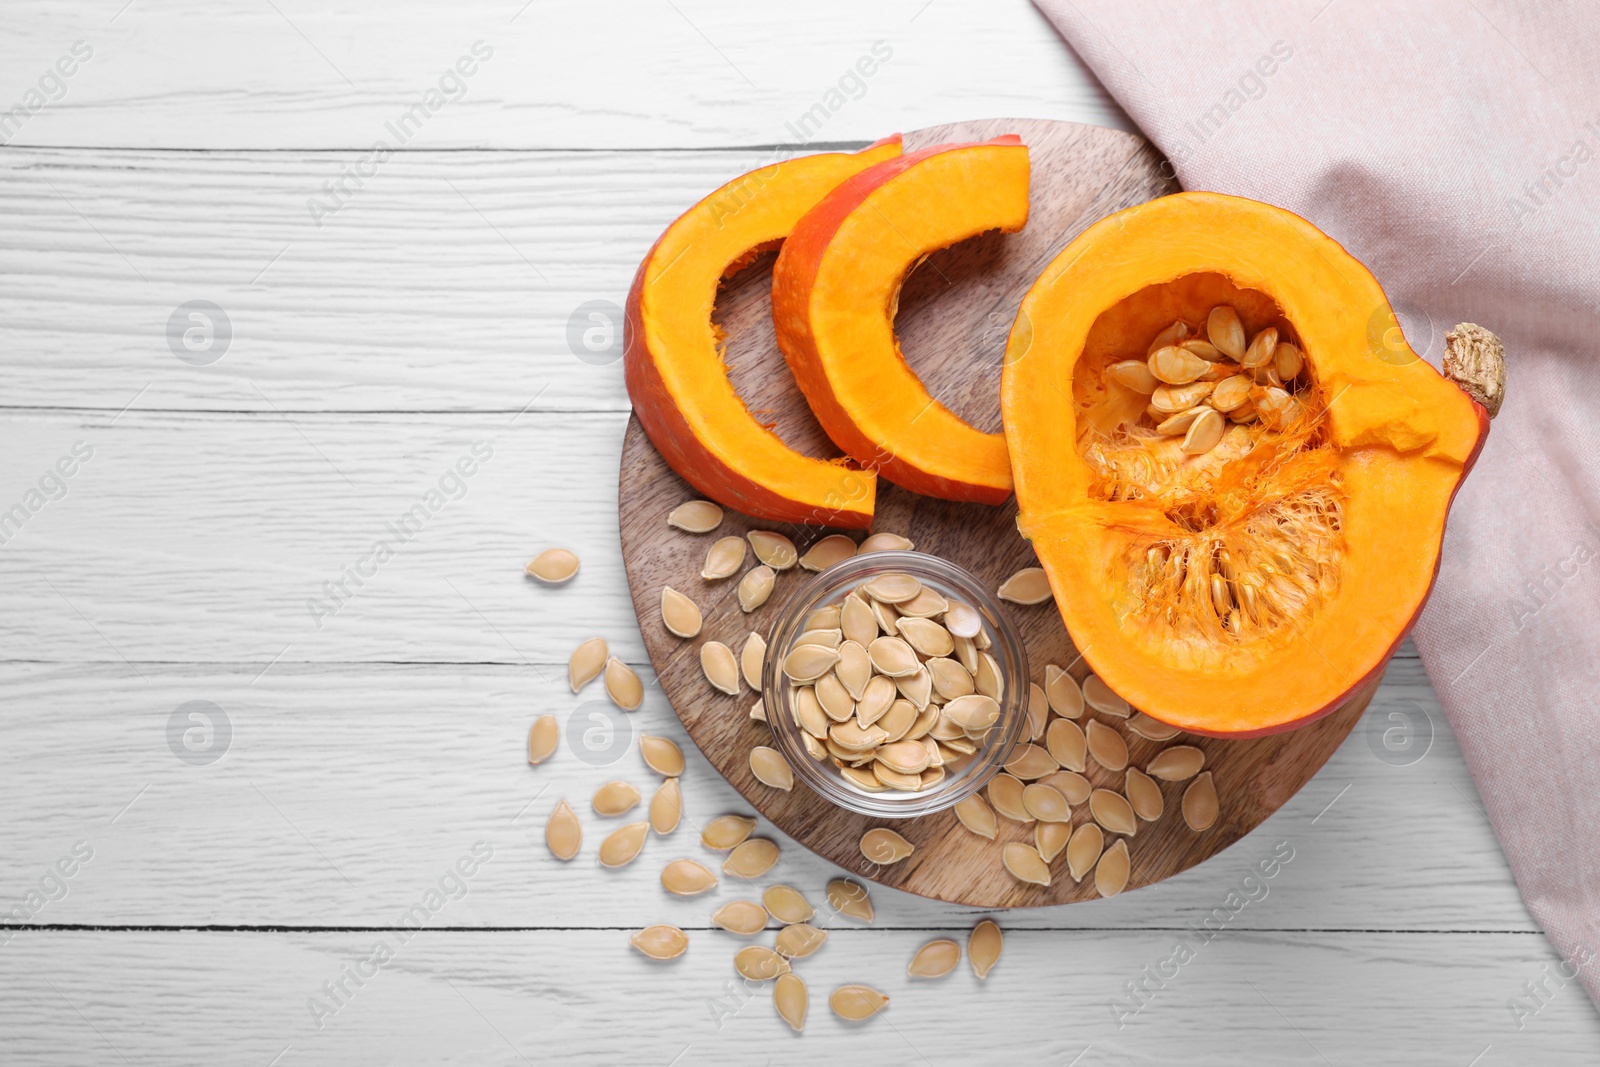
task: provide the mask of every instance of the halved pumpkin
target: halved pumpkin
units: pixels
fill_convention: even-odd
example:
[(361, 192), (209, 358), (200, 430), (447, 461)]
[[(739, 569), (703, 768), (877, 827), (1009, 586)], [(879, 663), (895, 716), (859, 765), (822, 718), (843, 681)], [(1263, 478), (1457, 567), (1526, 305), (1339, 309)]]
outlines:
[(1444, 378), (1407, 346), (1381, 288), (1364, 267), (1308, 221), (1267, 204), (1211, 193), (1181, 193), (1121, 211), (1086, 230), (1041, 275), (1023, 302), (1011, 333), (1002, 384), (1002, 412), (1016, 480), (1020, 529), (1033, 543), (1067, 628), (1094, 672), (1136, 707), (1185, 731), (1244, 737), (1292, 728), (1333, 710), (1381, 671), (1420, 611), (1434, 580), (1449, 504), (1484, 442), (1504, 378), (1499, 343), (1487, 331), (1464, 325), (1450, 335)]
[(935, 146), (876, 165), (844, 181), (797, 224), (773, 268), (773, 314), (779, 344), (815, 415), (834, 442), (860, 464), (915, 492), (939, 498), (997, 504), (1009, 497), (1013, 483), (1003, 434), (978, 431), (931, 396), (899, 350), (893, 328), (901, 286), (908, 272), (928, 253), (990, 230), (1019, 231), (1028, 219), (1029, 151), (1011, 134), (985, 143)]
[(755, 518), (863, 529), (871, 525), (877, 478), (845, 461), (813, 458), (794, 451), (751, 413), (730, 383), (712, 313), (720, 280), (785, 240), (797, 222), (843, 180), (901, 153), (897, 135), (855, 153), (824, 153), (781, 161), (733, 180), (689, 209), (666, 229), (641, 263), (626, 301), (624, 373), (634, 410), (651, 441), (674, 470), (706, 496)]

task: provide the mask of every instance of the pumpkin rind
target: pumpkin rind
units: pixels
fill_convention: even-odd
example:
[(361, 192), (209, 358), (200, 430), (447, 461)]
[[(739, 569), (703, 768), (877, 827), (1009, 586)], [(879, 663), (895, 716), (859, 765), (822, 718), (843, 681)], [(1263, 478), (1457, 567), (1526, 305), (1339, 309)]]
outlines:
[[(1253, 201), (1211, 193), (1181, 193), (1118, 212), (1085, 231), (1045, 270), (1021, 305), (1009, 344), (1002, 385), (1002, 410), (1016, 483), (1020, 529), (1033, 543), (1070, 634), (1096, 673), (1139, 710), (1189, 732), (1246, 737), (1295, 727), (1334, 710), (1382, 669), (1418, 615), (1434, 580), (1448, 507), (1487, 435), (1487, 412), (1415, 354), (1392, 327), (1394, 315), (1372, 274), (1331, 239), (1294, 214)], [(1092, 471), (1080, 453), (1075, 387), (1108, 346), (1143, 348), (1162, 325), (1215, 301), (1216, 277), (1272, 305), (1297, 332), (1326, 409), (1323, 426), (1343, 504), (1338, 588), (1291, 626), (1265, 637), (1209, 646), (1173, 642), (1168, 648), (1136, 626), (1122, 590), (1130, 546), (1179, 528), (1156, 508), (1094, 497)]]
[(624, 367), (629, 394), (642, 427), (668, 464), (701, 493), (750, 516), (775, 521), (862, 528), (870, 527), (876, 494), (876, 476), (845, 461), (812, 458), (794, 451), (750, 412), (730, 383), (711, 316), (720, 279), (760, 252), (786, 239), (797, 221), (842, 181), (901, 152), (897, 135), (856, 153), (822, 153), (779, 162), (735, 179), (689, 209), (667, 228), (641, 263), (627, 298)]
[(819, 421), (836, 444), (860, 464), (917, 493), (946, 499), (1001, 504), (1011, 493), (1010, 460), (1002, 434), (980, 432), (933, 398), (901, 354), (893, 330), (900, 288), (908, 272), (928, 253), (990, 230), (1016, 232), (1028, 217), (1029, 150), (1012, 134), (984, 143), (933, 146), (874, 166), (844, 181), (799, 222), (774, 267), (773, 308), (779, 346)]

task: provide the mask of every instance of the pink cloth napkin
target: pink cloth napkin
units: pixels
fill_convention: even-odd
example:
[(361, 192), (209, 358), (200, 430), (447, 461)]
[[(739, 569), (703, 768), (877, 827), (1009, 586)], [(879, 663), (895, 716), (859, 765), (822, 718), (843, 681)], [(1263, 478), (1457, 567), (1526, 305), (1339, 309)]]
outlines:
[(1034, 0), (1149, 138), (1168, 156), (1183, 187), (1242, 195), (1285, 207), (1313, 221), (1373, 270), (1395, 305), (1410, 345), (1439, 366), (1445, 332), (1459, 321), (1474, 321), (1500, 334), (1508, 352), (1507, 397), (1478, 463), (1453, 504), (1437, 586), (1413, 635), (1526, 903), (1565, 961), (1600, 1003), (1600, 610), (1600, 108), (1600, 19), (1589, 4), (1555, 2), (1378, 3), (1360, 0), (1172, 5), (1143, 0)]

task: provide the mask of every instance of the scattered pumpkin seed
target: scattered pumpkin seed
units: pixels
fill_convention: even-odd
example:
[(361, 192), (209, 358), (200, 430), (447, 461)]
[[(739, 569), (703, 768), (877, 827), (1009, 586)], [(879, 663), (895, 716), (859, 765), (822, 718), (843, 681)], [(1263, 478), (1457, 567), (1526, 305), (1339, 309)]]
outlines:
[(696, 861), (688, 859), (679, 859), (671, 862), (663, 869), (660, 878), (662, 886), (670, 893), (680, 896), (694, 896), (708, 891), (718, 884), (716, 876), (708, 869)]
[(1060, 792), (1049, 786), (1035, 783), (1024, 786), (1023, 801), (1025, 810), (1036, 819), (1045, 822), (1068, 823), (1071, 818), (1071, 809), (1066, 799)]
[(774, 947), (779, 954), (790, 959), (804, 958), (816, 952), (827, 939), (827, 932), (807, 923), (802, 922), (785, 926), (776, 935)]
[(1052, 594), (1044, 569), (1037, 567), (1030, 567), (1017, 571), (1004, 581), (996, 592), (1001, 599), (1024, 605), (1037, 605), (1051, 599)]
[(798, 561), (798, 553), (795, 544), (786, 536), (775, 532), (762, 530), (751, 530), (746, 536), (757, 558), (776, 572), (794, 567)]
[(621, 781), (613, 781), (602, 785), (592, 798), (592, 807), (597, 814), (608, 817), (620, 815), (630, 810), (638, 804), (641, 798), (639, 790), (629, 783)]
[(723, 512), (720, 507), (709, 501), (701, 499), (688, 501), (672, 510), (667, 518), (670, 525), (691, 533), (701, 534), (710, 532), (719, 526), (723, 518)]
[(754, 981), (768, 981), (790, 973), (788, 961), (772, 949), (765, 946), (751, 945), (740, 949), (735, 955), (734, 964), (736, 972), (745, 978)]
[(700, 609), (690, 598), (669, 586), (663, 586), (660, 607), (662, 620), (668, 631), (681, 638), (692, 638), (699, 634), (702, 624), (702, 615)]
[(643, 701), (643, 684), (638, 674), (614, 655), (606, 660), (604, 671), (604, 684), (609, 697), (618, 708), (630, 712), (638, 709)]
[(1046, 750), (1030, 743), (1021, 743), (1014, 750), (1004, 766), (1005, 772), (1024, 781), (1029, 781), (1043, 777), (1061, 768)]
[(1090, 813), (1096, 822), (1107, 831), (1131, 837), (1137, 834), (1137, 822), (1131, 804), (1121, 793), (1098, 787), (1091, 794), (1089, 800)]
[(724, 580), (738, 573), (744, 564), (746, 556), (746, 542), (741, 538), (734, 535), (717, 539), (708, 550), (702, 568), (701, 577), (709, 582)]
[(1191, 829), (1200, 832), (1209, 829), (1215, 822), (1219, 813), (1219, 800), (1212, 773), (1207, 771), (1199, 774), (1185, 790), (1181, 804), (1184, 820)]
[(1093, 708), (1106, 714), (1127, 719), (1131, 713), (1131, 708), (1127, 701), (1113, 692), (1098, 675), (1092, 674), (1085, 678), (1082, 687), (1084, 699)]
[(610, 868), (621, 867), (633, 861), (639, 854), (645, 842), (649, 829), (649, 822), (641, 821), (624, 825), (605, 837), (600, 844), (598, 854), (601, 865)]
[(1069, 873), (1074, 882), (1080, 882), (1087, 873), (1094, 868), (1100, 857), (1104, 846), (1104, 834), (1097, 824), (1090, 822), (1079, 826), (1073, 833), (1067, 845), (1067, 857)]
[(536, 765), (553, 755), (559, 744), (559, 723), (555, 716), (546, 714), (536, 719), (530, 728), (527, 747), (529, 763)]
[(913, 551), (915, 546), (909, 539), (897, 534), (886, 532), (870, 534), (860, 545), (857, 550), (857, 555), (881, 551)]
[(1047, 696), (1043, 688), (1036, 683), (1029, 682), (1029, 697), (1026, 710), (1027, 720), (1026, 740), (1037, 742), (1043, 739), (1049, 720), (1050, 710)]
[(889, 828), (878, 827), (867, 830), (862, 837), (859, 845), (862, 855), (872, 863), (880, 865), (888, 865), (909, 857), (914, 850), (914, 846), (902, 836)]
[(1057, 714), (1069, 719), (1079, 719), (1084, 711), (1084, 695), (1078, 684), (1069, 673), (1052, 664), (1047, 666), (1045, 674), (1046, 678), (1045, 689), (1051, 707)]
[(1128, 728), (1134, 733), (1149, 740), (1161, 742), (1169, 740), (1177, 736), (1182, 731), (1142, 712), (1137, 712), (1128, 720)]
[(1180, 745), (1166, 748), (1156, 755), (1146, 767), (1146, 773), (1155, 778), (1167, 781), (1185, 781), (1199, 773), (1205, 765), (1205, 756), (1204, 751), (1194, 746)]
[(881, 1011), (888, 1005), (890, 997), (870, 987), (859, 984), (848, 984), (836, 988), (830, 996), (830, 1006), (834, 1013), (845, 1020), (857, 1022), (866, 1020)]
[(815, 916), (815, 908), (811, 906), (802, 893), (792, 887), (780, 884), (768, 887), (763, 893), (762, 902), (766, 910), (775, 919), (784, 924), (805, 923)]
[(1129, 878), (1131, 866), (1127, 842), (1119, 839), (1100, 856), (1095, 868), (1095, 886), (1101, 897), (1113, 897), (1125, 889)]
[(937, 939), (926, 943), (919, 948), (913, 956), (907, 968), (908, 976), (914, 978), (939, 978), (949, 974), (959, 963), (961, 956), (961, 949), (957, 942), (947, 939)]
[(1033, 819), (1023, 803), (1023, 782), (1007, 773), (999, 773), (990, 779), (987, 789), (988, 801), (995, 811), (1008, 818), (1021, 823), (1031, 823)]
[(967, 946), (967, 956), (976, 977), (983, 981), (998, 962), (1001, 956), (1003, 947), (1003, 935), (999, 927), (991, 920), (986, 919), (977, 923), (969, 935)]
[(550, 548), (543, 551), (525, 566), (525, 574), (547, 584), (561, 584), (567, 582), (577, 574), (580, 564), (579, 557), (570, 550), (563, 548)]
[(804, 982), (796, 975), (786, 971), (778, 976), (774, 988), (774, 1006), (781, 1018), (797, 1032), (803, 1031), (808, 1005), (808, 993)]
[(665, 780), (652, 797), (649, 808), (649, 819), (652, 829), (656, 834), (664, 836), (675, 831), (681, 819), (682, 813), (681, 786), (677, 777), (670, 777)]
[(608, 657), (607, 643), (603, 637), (595, 637), (582, 642), (572, 654), (569, 660), (569, 684), (575, 694), (601, 674), (606, 665)]
[(1031, 846), (1020, 842), (1009, 842), (1004, 845), (1002, 856), (1002, 862), (1007, 871), (1020, 881), (1043, 886), (1050, 886), (1050, 873), (1048, 865), (1037, 850)]
[(1073, 720), (1059, 718), (1052, 721), (1047, 728), (1045, 740), (1047, 750), (1053, 759), (1062, 767), (1072, 772), (1083, 772), (1086, 767), (1087, 741), (1084, 731)]
[(567, 862), (576, 856), (581, 846), (582, 836), (581, 825), (577, 817), (564, 799), (557, 803), (547, 821), (545, 832), (547, 847), (556, 858)]
[(759, 933), (766, 927), (769, 917), (765, 908), (755, 902), (746, 900), (735, 900), (724, 905), (712, 914), (711, 921), (720, 928), (740, 936), (752, 936)]
[(840, 659), (837, 651), (822, 645), (812, 644), (802, 644), (794, 647), (785, 658), (783, 664), (784, 674), (798, 684), (807, 684), (815, 681), (831, 670)]
[(799, 561), (801, 567), (811, 571), (821, 571), (856, 554), (857, 546), (852, 539), (845, 535), (835, 534), (822, 538), (809, 548)]
[(1117, 730), (1097, 720), (1090, 720), (1085, 731), (1088, 752), (1100, 766), (1112, 771), (1121, 771), (1128, 765), (1128, 753), (1126, 741)]
[(727, 645), (717, 641), (708, 641), (701, 645), (699, 656), (704, 675), (712, 687), (726, 694), (736, 696), (740, 694), (740, 668), (732, 650)]
[(764, 705), (764, 699), (759, 699), (751, 706), (749, 714), (751, 719), (765, 724), (767, 720)]
[(792, 790), (794, 782), (792, 769), (777, 750), (766, 746), (758, 746), (751, 750), (750, 765), (753, 776), (759, 781), (766, 785), (786, 792)]
[(752, 837), (736, 846), (729, 854), (722, 865), (723, 873), (748, 879), (758, 878), (770, 871), (777, 862), (780, 854), (779, 846), (770, 839)]
[(1164, 812), (1164, 801), (1160, 788), (1153, 779), (1134, 767), (1129, 767), (1126, 772), (1125, 781), (1125, 794), (1135, 814), (1143, 821), (1150, 822), (1158, 820)]
[(747, 637), (741, 649), (739, 657), (741, 672), (746, 683), (755, 691), (761, 691), (763, 683), (762, 675), (766, 648), (766, 641), (760, 633), (752, 631)]
[(685, 765), (684, 757), (680, 747), (669, 738), (650, 735), (640, 735), (640, 751), (646, 765), (655, 772), (669, 778), (682, 776)]
[(752, 612), (766, 603), (772, 593), (775, 583), (775, 573), (772, 568), (763, 564), (751, 569), (741, 578), (736, 590), (736, 594), (742, 611), (746, 613)]
[(998, 830), (998, 824), (994, 811), (980, 794), (975, 793), (959, 801), (953, 808), (960, 823), (971, 832), (990, 840), (995, 840)]
[(735, 814), (724, 814), (716, 817), (709, 821), (701, 831), (702, 844), (708, 848), (719, 851), (729, 851), (747, 839), (756, 827), (757, 821), (754, 817)]
[(668, 960), (682, 955), (688, 947), (688, 936), (684, 931), (674, 926), (663, 924), (648, 926), (630, 937), (631, 945), (651, 959)]
[(874, 911), (867, 888), (854, 881), (844, 878), (836, 878), (829, 881), (826, 888), (826, 893), (830, 908), (838, 914), (870, 924), (874, 918)]
[(1046, 863), (1051, 863), (1058, 857), (1067, 844), (1073, 831), (1072, 825), (1068, 822), (1052, 822), (1040, 821), (1035, 824), (1034, 833), (1035, 846)]

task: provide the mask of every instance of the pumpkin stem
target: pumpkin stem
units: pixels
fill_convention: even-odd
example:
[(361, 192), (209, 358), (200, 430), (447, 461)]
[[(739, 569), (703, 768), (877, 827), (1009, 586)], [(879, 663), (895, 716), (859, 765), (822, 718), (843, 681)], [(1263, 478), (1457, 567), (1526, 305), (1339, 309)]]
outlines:
[(1473, 323), (1461, 323), (1447, 333), (1443, 365), (1444, 375), (1484, 408), (1491, 419), (1497, 415), (1503, 400), (1505, 377), (1505, 353), (1503, 344), (1494, 333)]

